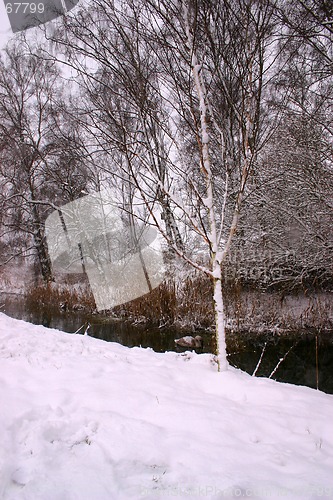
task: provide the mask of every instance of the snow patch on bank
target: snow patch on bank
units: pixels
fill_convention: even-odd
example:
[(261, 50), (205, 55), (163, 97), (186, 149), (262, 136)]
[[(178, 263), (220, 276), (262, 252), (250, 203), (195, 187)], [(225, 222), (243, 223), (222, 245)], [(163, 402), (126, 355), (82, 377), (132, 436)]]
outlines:
[(264, 378), (255, 378), (233, 368), (219, 374), (209, 354), (186, 353), (182, 355), (172, 352), (161, 354), (148, 349), (130, 348), (81, 335), (72, 335), (19, 321), (0, 314), (0, 433), (2, 440), (0, 451), (0, 498), (6, 500), (90, 500), (180, 498), (270, 498), (308, 499), (333, 497), (333, 396), (308, 388), (278, 383)]

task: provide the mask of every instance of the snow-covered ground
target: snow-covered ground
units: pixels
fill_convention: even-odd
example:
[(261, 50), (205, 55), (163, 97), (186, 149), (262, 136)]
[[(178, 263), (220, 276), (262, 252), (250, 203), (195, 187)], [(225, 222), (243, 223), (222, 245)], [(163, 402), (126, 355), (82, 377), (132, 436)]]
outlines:
[(333, 498), (333, 396), (310, 389), (252, 377), (236, 369), (218, 374), (209, 354), (156, 353), (149, 349), (129, 348), (80, 335), (72, 335), (19, 321), (0, 314), (0, 500), (104, 500), (176, 498), (207, 498), (298, 499)]

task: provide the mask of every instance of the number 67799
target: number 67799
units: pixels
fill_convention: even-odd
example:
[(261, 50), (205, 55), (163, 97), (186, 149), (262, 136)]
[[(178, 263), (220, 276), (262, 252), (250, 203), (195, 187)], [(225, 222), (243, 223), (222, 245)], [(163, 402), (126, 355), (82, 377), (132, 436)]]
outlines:
[(44, 11), (44, 3), (40, 3), (22, 2), (24, 3), (18, 2), (15, 2), (11, 3), (6, 3), (6, 12), (9, 14), (15, 13), (32, 14), (37, 13), (42, 14)]

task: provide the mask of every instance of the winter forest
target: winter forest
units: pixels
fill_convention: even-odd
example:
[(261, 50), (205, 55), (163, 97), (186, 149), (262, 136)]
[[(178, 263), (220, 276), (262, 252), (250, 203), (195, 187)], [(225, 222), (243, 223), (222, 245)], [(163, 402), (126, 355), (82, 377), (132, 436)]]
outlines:
[(325, 0), (271, 1), (243, 0), (197, 2), (143, 1), (114, 2), (97, 0), (93, 4), (84, 2), (59, 20), (14, 36), (2, 53), (0, 78), (1, 152), (0, 193), (1, 217), (1, 268), (29, 265), (37, 284), (61, 281), (53, 269), (45, 236), (45, 220), (52, 211), (87, 194), (105, 190), (121, 210), (124, 218), (141, 220), (155, 227), (162, 237), (167, 271), (163, 284), (133, 309), (145, 315), (145, 309), (156, 309), (154, 322), (167, 323), (184, 315), (191, 304), (182, 304), (190, 292), (192, 301), (207, 303), (206, 310), (190, 313), (199, 325), (216, 325), (215, 353), (225, 352), (225, 295), (235, 297), (241, 289), (279, 290), (282, 294), (332, 289), (332, 229), (332, 56), (332, 4)]
[(0, 427), (3, 440), (0, 452), (0, 498), (6, 500), (154, 500), (165, 497), (225, 499), (245, 497), (260, 500), (333, 498), (332, 466), (333, 372), (333, 3), (327, 0), (80, 0), (74, 7), (50, 21), (13, 34), (0, 54)]

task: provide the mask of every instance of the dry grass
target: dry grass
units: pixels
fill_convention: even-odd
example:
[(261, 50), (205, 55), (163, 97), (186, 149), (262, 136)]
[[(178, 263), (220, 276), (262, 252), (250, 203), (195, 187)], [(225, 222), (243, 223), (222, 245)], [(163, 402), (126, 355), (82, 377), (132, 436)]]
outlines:
[(173, 279), (167, 280), (149, 294), (121, 306), (115, 307), (113, 311), (116, 315), (137, 322), (144, 322), (154, 326), (168, 326), (173, 325), (179, 327), (187, 327), (191, 326), (192, 329), (201, 329), (208, 328), (213, 324), (212, 291), (210, 280), (200, 277), (187, 278), (182, 282), (177, 282)]
[(145, 322), (151, 325), (157, 326), (173, 324), (175, 319), (175, 313), (177, 306), (177, 302), (175, 286), (174, 282), (164, 282), (149, 294), (138, 298), (121, 306), (117, 306), (113, 309), (113, 313), (117, 316), (130, 319), (136, 322)]
[(50, 283), (48, 284), (42, 284), (35, 286), (29, 288), (25, 294), (27, 307), (31, 309), (38, 308), (54, 308), (66, 311), (72, 311), (83, 310), (91, 313), (95, 308), (95, 304), (91, 290), (84, 285), (80, 285), (72, 288), (67, 285), (63, 285)]
[[(225, 309), (227, 320), (227, 330), (234, 332), (274, 332), (278, 333), (302, 331), (312, 329), (323, 331), (333, 331), (333, 303), (331, 294), (319, 292), (311, 295), (298, 294), (288, 295), (282, 292), (269, 293), (258, 290), (244, 290), (239, 283), (228, 283), (224, 290)], [(209, 278), (193, 272), (182, 280), (175, 278), (169, 278), (149, 294), (112, 309), (112, 315), (138, 323), (144, 323), (151, 326), (170, 326), (193, 331), (203, 329), (214, 330), (214, 315), (212, 299), (212, 284)], [(55, 308), (66, 311), (83, 310), (90, 313), (95, 310), (94, 300), (87, 282), (76, 283), (63, 281), (62, 283), (42, 284), (30, 288), (26, 294), (28, 308)]]

